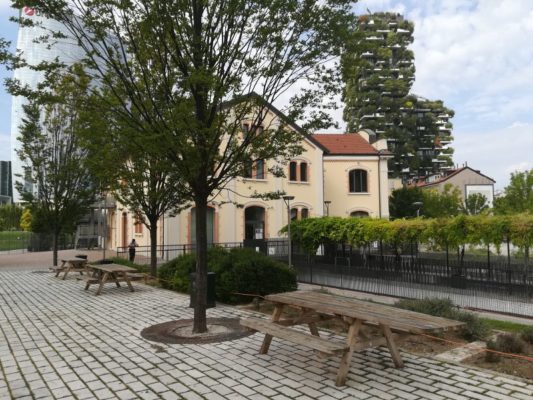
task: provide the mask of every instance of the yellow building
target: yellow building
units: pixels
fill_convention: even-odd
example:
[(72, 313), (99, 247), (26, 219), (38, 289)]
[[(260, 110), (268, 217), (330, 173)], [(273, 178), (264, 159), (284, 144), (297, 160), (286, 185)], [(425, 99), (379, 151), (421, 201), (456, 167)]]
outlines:
[[(307, 135), (295, 123), (289, 123), (286, 117), (272, 105), (269, 110), (263, 123), (270, 128), (276, 128), (280, 123), (302, 133), (301, 144), (304, 150), (300, 155), (290, 160), (268, 160), (256, 161), (246, 176), (234, 179), (211, 200), (208, 215), (208, 242), (216, 243), (241, 242), (245, 239), (264, 239), (280, 237), (279, 231), (288, 221), (288, 208), (282, 199), (267, 201), (252, 197), (254, 193), (283, 192), (295, 198), (289, 202), (291, 219), (324, 216), (364, 216), (388, 218), (388, 200), (387, 161), (390, 155), (386, 150), (386, 143), (382, 141), (371, 143), (374, 133), (366, 131), (348, 134), (325, 134)], [(111, 248), (125, 247), (134, 237), (140, 246), (149, 245), (149, 232), (145, 227), (136, 222), (131, 212), (118, 206), (110, 215), (110, 229), (108, 233), (108, 240)], [(195, 243), (195, 211), (192, 207), (176, 216), (163, 218), (160, 222), (158, 243), (170, 245)], [(269, 167), (279, 164), (285, 171), (285, 177), (276, 177), (268, 172)], [(244, 120), (243, 131), (250, 127)]]

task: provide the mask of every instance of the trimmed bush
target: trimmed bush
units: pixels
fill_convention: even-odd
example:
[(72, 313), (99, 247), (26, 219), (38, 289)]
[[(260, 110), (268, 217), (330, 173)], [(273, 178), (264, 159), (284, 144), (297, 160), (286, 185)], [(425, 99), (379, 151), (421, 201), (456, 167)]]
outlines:
[(435, 316), (439, 316), (444, 317), (453, 314), (456, 308), (451, 300), (447, 299), (430, 298), (420, 299), (403, 299), (397, 302), (395, 305), (400, 308), (422, 313)]
[[(216, 274), (216, 292), (217, 300), (229, 304), (238, 304), (250, 302), (254, 296), (264, 296), (268, 294), (296, 290), (297, 286), (295, 272), (285, 264), (272, 259), (251, 249), (243, 248), (232, 249), (228, 251), (221, 248), (213, 248), (208, 251), (208, 270)], [(159, 277), (163, 287), (180, 292), (189, 292), (189, 274), (195, 271), (195, 255), (184, 255), (164, 264), (159, 270)]]
[(412, 299), (405, 299), (398, 301), (395, 305), (400, 308), (435, 316), (461, 321), (465, 323), (462, 332), (463, 338), (469, 341), (482, 340), (488, 336), (490, 329), (487, 323), (476, 315), (472, 313), (458, 310), (451, 300), (447, 299), (429, 298), (420, 300)]
[(521, 338), (526, 342), (532, 345), (533, 345), (533, 326), (530, 326), (526, 328), (521, 332)]
[[(525, 343), (521, 340), (519, 336), (515, 334), (502, 334), (497, 337), (496, 340), (490, 340), (487, 344), (487, 349), (493, 350), (501, 352), (506, 353), (518, 354), (523, 353), (525, 347)], [(490, 352), (486, 352), (485, 357), (486, 361), (491, 362), (496, 362), (500, 360), (500, 355), (496, 353)]]

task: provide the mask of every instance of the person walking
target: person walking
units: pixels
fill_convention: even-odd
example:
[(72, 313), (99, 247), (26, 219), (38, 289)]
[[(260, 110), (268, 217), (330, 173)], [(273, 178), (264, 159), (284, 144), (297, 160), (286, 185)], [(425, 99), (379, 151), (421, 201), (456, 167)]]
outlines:
[(132, 240), (128, 246), (129, 250), (129, 261), (134, 262), (136, 249), (134, 248), (138, 247), (138, 245), (135, 239), (132, 239)]

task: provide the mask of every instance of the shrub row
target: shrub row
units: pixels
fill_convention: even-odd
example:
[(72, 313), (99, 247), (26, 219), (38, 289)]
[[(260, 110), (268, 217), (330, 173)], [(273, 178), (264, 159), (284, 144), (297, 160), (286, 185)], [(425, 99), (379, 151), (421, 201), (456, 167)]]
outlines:
[[(208, 251), (208, 271), (216, 273), (216, 300), (229, 304), (238, 304), (250, 302), (254, 296), (264, 296), (268, 294), (296, 290), (297, 285), (295, 272), (285, 264), (272, 259), (251, 249), (241, 248), (227, 250), (215, 247)], [(163, 287), (180, 292), (189, 292), (189, 274), (195, 271), (195, 255), (188, 254), (170, 261), (159, 268), (159, 278)]]
[(455, 306), (452, 301), (448, 299), (427, 298), (421, 300), (405, 299), (398, 301), (395, 305), (400, 308), (431, 315), (460, 321), (466, 323), (461, 332), (463, 338), (469, 341), (482, 340), (488, 336), (490, 329), (486, 322), (473, 313), (462, 311)]
[(474, 216), (461, 215), (451, 218), (425, 219), (421, 218), (389, 220), (369, 218), (350, 218), (332, 217), (310, 218), (291, 222), (291, 234), (293, 242), (313, 254), (321, 244), (334, 242), (349, 244), (357, 247), (380, 241), (396, 247), (402, 244), (419, 242), (434, 245), (444, 248), (445, 246), (458, 247), (466, 244), (499, 246), (508, 241), (520, 248), (528, 248), (533, 245), (533, 214), (526, 213), (507, 216), (478, 215)]

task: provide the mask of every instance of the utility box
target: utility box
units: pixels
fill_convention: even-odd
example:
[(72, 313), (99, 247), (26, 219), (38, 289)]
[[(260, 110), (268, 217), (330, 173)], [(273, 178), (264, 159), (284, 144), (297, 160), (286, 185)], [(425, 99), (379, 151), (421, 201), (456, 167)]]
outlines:
[[(211, 308), (216, 307), (215, 300), (216, 300), (215, 289), (215, 272), (207, 272), (207, 297), (206, 302), (207, 308)], [(196, 295), (197, 291), (196, 280), (196, 273), (190, 273), (190, 303), (189, 307), (194, 309), (196, 302)]]

